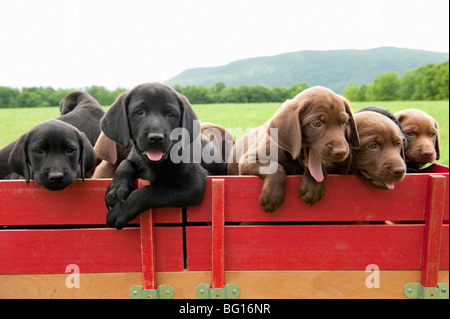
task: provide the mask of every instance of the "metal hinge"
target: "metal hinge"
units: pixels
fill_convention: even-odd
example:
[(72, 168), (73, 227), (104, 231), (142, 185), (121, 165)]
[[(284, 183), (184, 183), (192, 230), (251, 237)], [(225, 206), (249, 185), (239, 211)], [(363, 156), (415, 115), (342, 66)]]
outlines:
[(199, 284), (196, 289), (196, 296), (201, 299), (237, 299), (240, 295), (240, 287), (236, 284), (225, 284), (225, 288), (211, 288), (209, 284)]
[(130, 288), (129, 292), (130, 298), (135, 299), (170, 299), (173, 297), (174, 293), (173, 289), (171, 286), (167, 285), (160, 285), (155, 289), (144, 289), (143, 290), (142, 285), (135, 285)]
[(437, 287), (425, 287), (419, 283), (408, 283), (404, 288), (404, 294), (407, 298), (412, 299), (444, 299), (449, 298), (449, 285), (445, 283), (439, 283)]

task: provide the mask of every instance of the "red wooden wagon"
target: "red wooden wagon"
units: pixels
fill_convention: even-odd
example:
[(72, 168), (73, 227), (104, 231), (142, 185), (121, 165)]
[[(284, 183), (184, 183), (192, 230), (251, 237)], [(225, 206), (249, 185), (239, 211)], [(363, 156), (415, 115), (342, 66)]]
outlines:
[(264, 213), (258, 202), (262, 184), (260, 178), (236, 176), (209, 177), (203, 203), (197, 207), (156, 209), (144, 213), (120, 232), (105, 227), (106, 210), (103, 197), (110, 180), (92, 180), (78, 181), (61, 191), (50, 192), (32, 182), (27, 186), (24, 181), (0, 181), (0, 298), (267, 298), (448, 298), (449, 268), (449, 232), (448, 167), (434, 164), (421, 174), (409, 174), (392, 190), (377, 190), (355, 176), (328, 175), (325, 197), (312, 207), (304, 204), (297, 194), (301, 176), (288, 176), (285, 203), (273, 214)]

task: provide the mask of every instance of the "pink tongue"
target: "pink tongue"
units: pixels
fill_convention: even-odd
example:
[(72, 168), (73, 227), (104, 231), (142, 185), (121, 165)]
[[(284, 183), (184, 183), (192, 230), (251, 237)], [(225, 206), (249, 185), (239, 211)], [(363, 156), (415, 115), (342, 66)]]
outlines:
[(385, 184), (387, 188), (392, 190), (393, 189), (395, 188), (395, 184), (393, 183), (387, 183)]
[(308, 162), (308, 167), (310, 172), (314, 179), (318, 182), (322, 182), (324, 178), (323, 172), (322, 169), (322, 164), (320, 159), (317, 155), (314, 150), (310, 148)]
[(148, 158), (152, 161), (157, 161), (161, 160), (162, 156), (163, 156), (163, 152), (160, 150), (148, 150), (145, 152)]

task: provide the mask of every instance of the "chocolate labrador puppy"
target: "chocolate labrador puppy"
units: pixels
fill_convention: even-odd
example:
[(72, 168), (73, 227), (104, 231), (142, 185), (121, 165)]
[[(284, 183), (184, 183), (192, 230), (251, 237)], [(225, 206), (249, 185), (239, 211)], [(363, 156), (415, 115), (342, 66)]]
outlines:
[[(106, 205), (109, 211), (107, 215), (107, 226), (120, 230), (131, 220), (147, 209), (166, 206), (179, 207), (198, 205), (202, 201), (206, 182), (207, 172), (199, 163), (193, 160), (195, 156), (194, 140), (200, 139), (200, 124), (194, 111), (186, 98), (167, 85), (159, 83), (149, 83), (136, 86), (130, 91), (120, 95), (107, 112), (101, 122), (102, 131), (111, 139), (126, 147), (132, 141), (133, 147), (127, 158), (118, 167), (106, 193), (105, 199)], [(150, 181), (150, 185), (134, 190), (134, 182), (138, 177)], [(187, 154), (184, 160), (180, 160), (180, 153)], [(172, 132), (184, 132), (181, 138)]]
[(393, 112), (386, 108), (384, 108), (377, 106), (367, 106), (354, 113), (358, 113), (366, 111), (370, 111), (379, 113), (387, 117), (395, 123), (400, 129), (402, 133), (403, 139), (403, 147), (405, 151), (407, 148), (408, 142), (405, 134), (398, 119)]
[(408, 167), (408, 171), (416, 171), (424, 166), (425, 164), (434, 162), (440, 158), (440, 151), (438, 134), (439, 126), (435, 119), (425, 112), (417, 109), (407, 109), (395, 113), (395, 115), (399, 120), (408, 141), (408, 145), (405, 151), (406, 161)]
[(379, 113), (370, 111), (356, 112), (354, 116), (358, 131), (360, 140), (360, 148), (352, 148), (352, 154), (351, 173), (361, 177), (375, 187), (381, 189), (395, 189), (395, 182), (399, 182), (404, 178), (406, 171), (406, 165), (404, 160), (403, 139), (403, 135), (401, 129), (389, 118)]
[(349, 103), (346, 99), (323, 87), (312, 87), (297, 95), (294, 99), (286, 101), (266, 123), (239, 139), (234, 146), (229, 158), (228, 171), (230, 175), (257, 175), (263, 179), (263, 186), (259, 201), (265, 212), (273, 212), (284, 202), (286, 175), (303, 174), (299, 195), (303, 197), (304, 202), (312, 205), (321, 199), (325, 191), (325, 178), (328, 170), (337, 168), (344, 173), (348, 171), (350, 163), (346, 161), (350, 151), (349, 143), (356, 147), (360, 144)]
[(94, 150), (86, 136), (74, 126), (59, 120), (49, 120), (35, 126), (19, 138), (15, 144), (8, 161), (11, 170), (18, 175), (11, 174), (10, 178), (13, 179), (23, 176), (28, 184), (30, 179), (34, 179), (38, 184), (43, 186), (49, 190), (60, 190), (74, 182), (77, 176), (84, 179), (86, 173), (95, 167), (96, 163), (96, 158)]

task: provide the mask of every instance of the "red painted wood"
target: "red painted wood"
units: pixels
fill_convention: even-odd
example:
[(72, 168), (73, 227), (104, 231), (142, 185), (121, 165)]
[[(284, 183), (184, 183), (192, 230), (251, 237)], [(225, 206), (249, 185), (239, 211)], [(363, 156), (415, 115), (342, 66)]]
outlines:
[[(81, 273), (114, 272), (138, 272), (142, 270), (139, 228), (126, 228), (117, 232), (112, 229), (89, 228), (91, 229), (48, 229), (0, 230), (0, 274), (64, 273), (67, 264), (77, 264), (80, 268)], [(157, 271), (180, 271), (184, 270), (183, 247), (183, 232), (181, 227), (155, 227), (155, 250)]]
[[(274, 213), (265, 213), (259, 204), (259, 197), (262, 187), (262, 180), (255, 176), (225, 176), (225, 209), (227, 222), (237, 222), (241, 221), (250, 222), (313, 221), (382, 221), (386, 220), (397, 221), (424, 221), (427, 199), (427, 186), (428, 174), (408, 174), (401, 183), (397, 183), (394, 190), (378, 190), (356, 176), (328, 175), (326, 183), (326, 192), (322, 200), (312, 206), (305, 205), (297, 193), (301, 182), (301, 176), (288, 176), (286, 184), (286, 194), (284, 202)], [(211, 222), (211, 178), (209, 176), (203, 203), (198, 206), (187, 208), (189, 222)], [(446, 194), (444, 213), (444, 219), (448, 221), (448, 194)], [(448, 185), (448, 166), (447, 173), (442, 173), (445, 177)]]
[(152, 210), (151, 209), (147, 211), (140, 214), (140, 232), (141, 248), (142, 270), (142, 277), (143, 289), (156, 289), (156, 284), (155, 271), (156, 267), (155, 263), (154, 240), (153, 223)]
[[(106, 225), (106, 217), (107, 211), (104, 200), (106, 191), (111, 179), (88, 179), (83, 181), (79, 180), (60, 191), (50, 191), (32, 181), (27, 185), (24, 180), (10, 180), (0, 181), (0, 225), (85, 225), (89, 224), (98, 225)], [(182, 223), (181, 208), (159, 208), (154, 210), (155, 216), (155, 223)], [(139, 224), (139, 219), (137, 218), (129, 224)]]
[[(421, 269), (422, 249), (424, 230), (424, 225), (405, 224), (403, 225), (272, 225), (225, 226), (225, 260), (226, 270), (365, 270), (368, 264), (377, 264), (381, 270), (396, 270)], [(205, 270), (211, 270), (211, 260), (210, 245), (205, 244), (211, 242), (211, 226), (191, 226), (186, 229), (187, 237), (187, 260), (188, 270), (196, 271)], [(448, 225), (444, 225), (440, 269), (448, 269)]]
[(225, 269), (224, 262), (224, 220), (225, 222), (224, 213), (224, 179), (212, 179), (211, 183), (212, 185), (212, 225), (211, 229), (212, 243), (212, 254), (211, 252), (212, 263), (211, 268), (212, 288), (224, 288), (224, 273)]
[[(154, 241), (153, 220), (152, 209), (150, 209), (140, 214), (140, 229), (141, 251), (142, 275), (142, 283), (143, 289), (156, 289), (156, 269), (155, 260)], [(148, 186), (150, 183), (144, 180), (138, 180), (137, 187), (141, 187)]]
[(432, 176), (429, 177), (429, 185), (428, 200), (424, 236), (421, 284), (425, 287), (437, 287), (441, 248), (442, 228), (445, 195), (446, 191), (446, 180), (444, 176)]
[[(423, 264), (436, 270), (436, 254), (439, 255), (439, 269), (448, 269), (449, 259), (448, 191), (443, 200), (427, 193), (430, 173), (445, 176), (445, 189), (448, 189), (448, 166), (431, 165), (426, 173), (410, 174), (392, 190), (377, 190), (355, 176), (328, 175), (326, 194), (320, 202), (312, 206), (304, 205), (297, 192), (302, 176), (288, 176), (285, 203), (273, 214), (264, 213), (258, 202), (262, 184), (257, 176), (224, 176), (224, 201), (225, 221), (264, 222), (332, 222), (370, 220), (423, 221), (423, 224), (371, 225), (276, 225), (224, 226), (224, 264), (227, 270), (279, 270), (364, 269), (371, 262), (383, 269), (422, 269), (422, 254), (430, 260)], [(105, 224), (106, 214), (104, 195), (111, 180), (79, 180), (62, 191), (51, 192), (31, 181), (28, 186), (23, 181), (0, 181), (0, 225), (35, 225), (42, 228), (55, 228), (62, 225), (79, 225), (68, 229), (0, 229), (0, 274), (41, 273), (64, 273), (67, 264), (77, 264), (82, 272), (125, 272), (142, 270), (139, 228), (129, 228), (119, 231), (91, 227)], [(154, 227), (156, 271), (180, 271), (184, 269), (182, 227)], [(211, 270), (212, 228), (204, 226), (191, 226), (186, 226), (188, 270)], [(188, 207), (188, 222), (212, 221), (212, 177), (208, 177), (204, 202), (197, 207)], [(182, 223), (181, 208), (153, 209), (154, 223)], [(439, 223), (433, 214), (428, 215), (427, 205), (434, 202), (433, 207), (443, 206), (443, 220), (440, 252), (430, 243), (436, 240), (435, 229)], [(139, 218), (132, 222), (139, 224)], [(423, 279), (431, 282), (435, 279)]]

